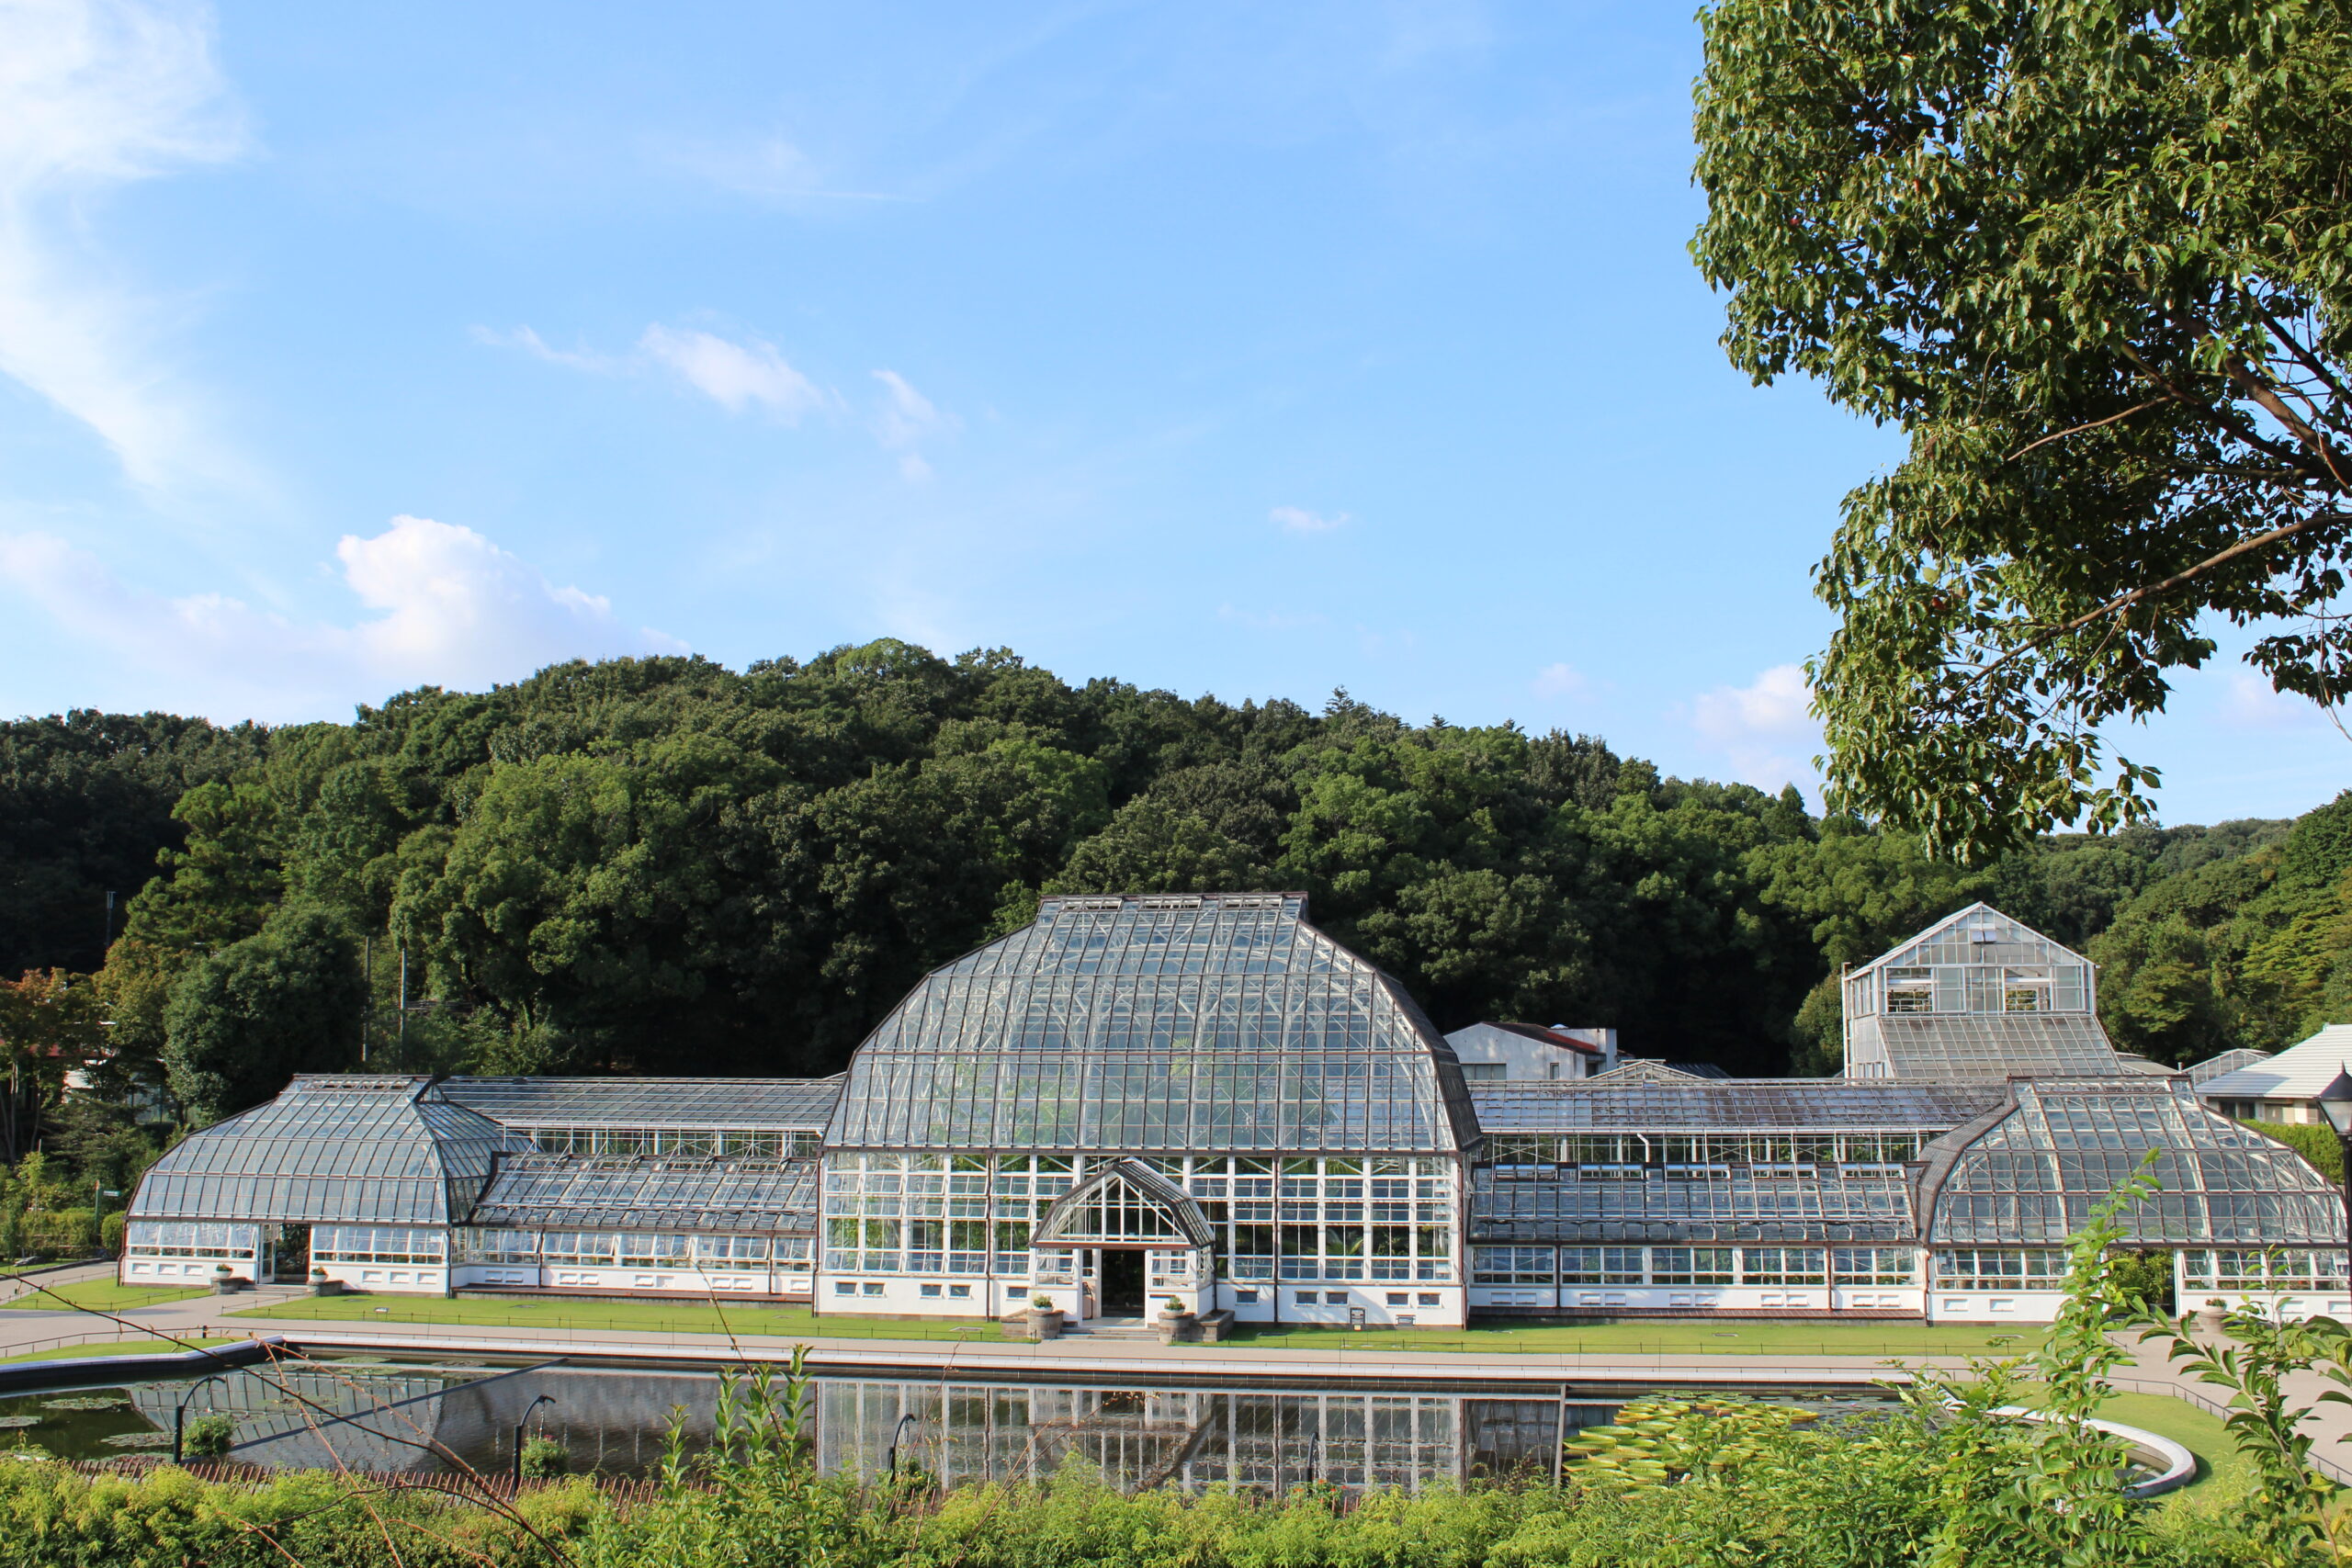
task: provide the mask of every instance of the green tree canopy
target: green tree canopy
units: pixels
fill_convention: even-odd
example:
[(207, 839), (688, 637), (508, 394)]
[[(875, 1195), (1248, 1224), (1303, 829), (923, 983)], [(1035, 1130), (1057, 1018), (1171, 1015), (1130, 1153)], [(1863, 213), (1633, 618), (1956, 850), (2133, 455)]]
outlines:
[(1937, 853), (1988, 857), (2063, 822), (2111, 826), (2144, 818), (2154, 771), (2103, 753), (2099, 726), (2162, 709), (2175, 672), (2212, 657), (2211, 616), (2263, 630), (2248, 658), (2281, 689), (2333, 704), (2352, 691), (2352, 622), (2334, 616), (2352, 525), (2352, 241), (2346, 185), (2352, 147), (2352, 14), (2340, 0), (1722, 0), (1704, 14), (1707, 62), (1697, 91), (1698, 176), (1709, 206), (1693, 250), (1708, 278), (1729, 292), (1731, 359), (1762, 382), (1793, 370), (1818, 378), (1839, 403), (1906, 431), (1909, 455), (1894, 472), (1853, 490), (1816, 586), (1841, 623), (1812, 671), (1829, 748), (1829, 779), (1845, 804), (1917, 833)]
[(354, 1062), (366, 990), (356, 945), (334, 916), (312, 908), (281, 910), (261, 931), (201, 960), (174, 989), (165, 1014), (164, 1062), (173, 1091), (194, 1120), (207, 1123), (271, 1098), (296, 1072), (337, 1070)]

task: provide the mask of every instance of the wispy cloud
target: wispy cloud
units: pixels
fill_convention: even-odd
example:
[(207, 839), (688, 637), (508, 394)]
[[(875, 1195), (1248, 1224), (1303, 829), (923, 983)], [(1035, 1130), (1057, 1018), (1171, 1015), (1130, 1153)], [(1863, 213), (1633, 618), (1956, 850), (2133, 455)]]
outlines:
[(645, 144), (651, 160), (731, 193), (786, 206), (828, 203), (871, 203), (902, 201), (910, 198), (884, 192), (839, 188), (821, 163), (783, 134), (763, 134), (731, 140), (662, 138)]
[(127, 584), (96, 557), (50, 535), (0, 535), (0, 579), (25, 600), (23, 613), (47, 615), (64, 632), (127, 660), (142, 679), (201, 711), (304, 718), (421, 683), (480, 689), (566, 658), (684, 651), (677, 638), (622, 622), (606, 598), (554, 581), (470, 528), (401, 515), (374, 536), (345, 536), (335, 551), (341, 577), (368, 614), (349, 623), (294, 620), (217, 592), (166, 597)]
[(797, 424), (806, 414), (833, 406), (838, 400), (786, 360), (775, 345), (754, 336), (737, 341), (700, 329), (676, 328), (657, 322), (647, 326), (631, 355), (611, 355), (587, 348), (556, 349), (528, 324), (503, 331), (478, 325), (471, 330), (476, 340), (489, 345), (517, 348), (544, 362), (593, 375), (628, 375), (649, 370), (667, 371), (733, 413), (757, 407), (786, 424)]
[(1817, 782), (1807, 759), (1820, 741), (1819, 727), (1810, 713), (1811, 694), (1800, 665), (1785, 664), (1767, 669), (1747, 686), (1723, 686), (1699, 696), (1692, 705), (1691, 726), (1727, 757), (1735, 778), (1762, 789), (1776, 790), (1790, 783), (1817, 792)]
[(242, 117), (213, 59), (213, 15), (203, 5), (130, 0), (0, 0), (0, 369), (85, 423), (108, 445), (133, 482), (152, 489), (190, 478), (220, 480), (245, 477), (200, 425), (198, 396), (176, 380), (156, 344), (159, 311), (154, 302), (121, 282), (89, 234), (92, 206), (117, 187), (183, 168), (233, 160), (248, 146)]
[(642, 352), (672, 369), (695, 389), (734, 412), (759, 404), (787, 423), (796, 423), (804, 414), (825, 405), (828, 400), (811, 380), (787, 363), (774, 345), (754, 338), (741, 344), (698, 330), (681, 331), (656, 324), (648, 328), (638, 344)]
[(1306, 534), (1317, 534), (1333, 531), (1351, 522), (1351, 513), (1340, 513), (1328, 516), (1296, 506), (1282, 505), (1272, 508), (1269, 514), (1270, 521), (1288, 532)]
[(1585, 674), (1565, 662), (1555, 662), (1540, 670), (1530, 684), (1530, 690), (1539, 698), (1556, 700), (1580, 697), (1590, 690), (1591, 682)]
[(885, 400), (874, 423), (876, 438), (885, 448), (899, 453), (901, 474), (912, 483), (931, 478), (931, 465), (917, 448), (924, 443), (960, 429), (960, 421), (943, 412), (896, 372), (879, 368), (872, 374), (885, 388)]
[(616, 358), (585, 350), (565, 351), (551, 347), (534, 329), (523, 325), (506, 333), (478, 325), (471, 330), (476, 340), (491, 346), (517, 347), (547, 363), (590, 373), (607, 374), (625, 372), (633, 367), (628, 358)]

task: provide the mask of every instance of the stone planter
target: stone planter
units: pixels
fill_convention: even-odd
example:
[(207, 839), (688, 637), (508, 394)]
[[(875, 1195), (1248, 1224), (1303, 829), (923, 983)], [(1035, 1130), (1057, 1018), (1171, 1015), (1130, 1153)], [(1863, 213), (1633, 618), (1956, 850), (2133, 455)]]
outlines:
[(2194, 1314), (2195, 1325), (2199, 1329), (2211, 1333), (2220, 1333), (2222, 1329), (2227, 1314), (2227, 1307), (2217, 1301), (2201, 1305)]
[(1154, 1327), (1159, 1342), (1163, 1344), (1171, 1344), (1194, 1337), (1198, 1321), (1196, 1314), (1190, 1312), (1170, 1313), (1163, 1311), (1154, 1319)]
[(220, 1295), (230, 1295), (239, 1293), (251, 1288), (251, 1281), (236, 1277), (214, 1277), (213, 1287), (215, 1293)]
[(346, 1282), (330, 1278), (314, 1278), (311, 1283), (311, 1293), (315, 1296), (341, 1296), (346, 1292)]
[(1060, 1309), (1042, 1309), (1031, 1308), (1027, 1314), (1028, 1329), (1032, 1338), (1040, 1341), (1057, 1339), (1061, 1336), (1065, 1322), (1065, 1314)]

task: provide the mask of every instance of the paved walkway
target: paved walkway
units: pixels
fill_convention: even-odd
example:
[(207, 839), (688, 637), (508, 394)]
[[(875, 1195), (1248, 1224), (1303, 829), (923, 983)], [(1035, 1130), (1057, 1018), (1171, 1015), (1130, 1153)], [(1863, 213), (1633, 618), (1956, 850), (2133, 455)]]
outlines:
[[(1298, 1382), (1367, 1381), (1551, 1387), (1685, 1382), (1707, 1386), (1868, 1385), (1898, 1375), (1883, 1358), (1821, 1356), (1493, 1354), (1183, 1345), (1071, 1339), (1050, 1342), (910, 1340), (645, 1333), (595, 1334), (560, 1328), (287, 1319), (227, 1314), (306, 1296), (304, 1290), (263, 1288), (246, 1295), (200, 1298), (115, 1314), (140, 1331), (185, 1339), (282, 1334), (299, 1347), (366, 1352), (687, 1361), (707, 1364), (786, 1361), (802, 1347), (812, 1367), (1013, 1381), (1083, 1380), (1126, 1376), (1192, 1382), (1277, 1379)], [(98, 1342), (125, 1337), (113, 1324), (68, 1310), (0, 1310), (0, 1357), (80, 1337)], [(2289, 1393), (2307, 1407), (2302, 1427), (2314, 1438), (2314, 1461), (2338, 1479), (2352, 1483), (2352, 1404), (2317, 1403), (2327, 1382), (2307, 1374), (2290, 1381)], [(2117, 1385), (2217, 1410), (2221, 1392), (2198, 1385), (2167, 1362), (2156, 1346), (2137, 1346)], [(1919, 1357), (1904, 1364), (1950, 1370), (1965, 1366), (1959, 1357)]]

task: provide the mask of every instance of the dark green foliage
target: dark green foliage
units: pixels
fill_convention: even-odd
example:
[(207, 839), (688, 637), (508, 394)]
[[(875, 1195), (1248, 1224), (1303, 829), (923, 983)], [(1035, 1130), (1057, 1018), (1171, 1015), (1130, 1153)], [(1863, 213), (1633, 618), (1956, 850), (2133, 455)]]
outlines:
[(335, 918), (317, 909), (291, 908), (280, 911), (261, 932), (201, 960), (175, 990), (165, 1016), (167, 1037), (164, 1056), (175, 1093), (195, 1120), (208, 1123), (274, 1096), (292, 1073), (341, 1068), (354, 1060), (365, 992), (356, 944)]
[(153, 714), (132, 716), (74, 710), (65, 715), (0, 723), (0, 976), (13, 976), (33, 967), (93, 972), (104, 959), (105, 893), (119, 893), (113, 929), (121, 931), (125, 902), (153, 876), (158, 851), (178, 847), (184, 829), (173, 816), (174, 804), (193, 785), (223, 776), (258, 757), (264, 734), (250, 725), (222, 730), (200, 719)]
[(2191, 1063), (2235, 1045), (2274, 1051), (2293, 1043), (2325, 1022), (2352, 1021), (2352, 792), (2297, 820), (2287, 832), (2247, 835), (2255, 848), (2237, 858), (2206, 861), (2151, 885), (2119, 908), (2113, 923), (2088, 944), (2089, 955), (2100, 964), (2101, 1015), (2120, 1045), (2169, 1063)]

